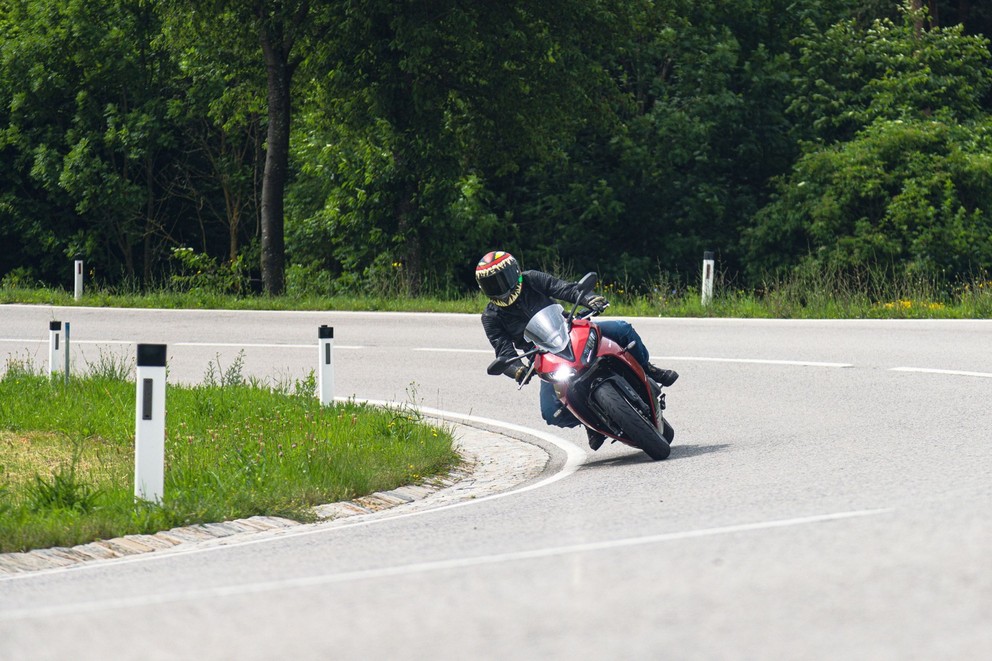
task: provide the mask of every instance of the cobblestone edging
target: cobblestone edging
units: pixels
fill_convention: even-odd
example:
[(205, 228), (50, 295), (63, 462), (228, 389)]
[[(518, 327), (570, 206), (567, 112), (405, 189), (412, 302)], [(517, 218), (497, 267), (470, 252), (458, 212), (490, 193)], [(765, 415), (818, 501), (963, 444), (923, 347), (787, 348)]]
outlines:
[[(431, 508), (498, 493), (539, 475), (548, 463), (548, 454), (538, 446), (479, 428), (449, 423), (455, 431), (457, 448), (463, 460), (460, 466), (445, 476), (420, 485), (408, 485), (390, 491), (378, 492), (350, 501), (327, 504), (315, 508), (318, 517), (324, 521), (369, 514), (402, 506), (410, 510)], [(280, 517), (256, 516), (245, 519), (180, 527), (148, 535), (132, 535), (75, 546), (33, 550), (28, 552), (0, 554), (0, 576), (55, 569), (98, 560), (106, 560), (165, 550), (177, 550), (222, 539), (297, 528), (308, 525)]]

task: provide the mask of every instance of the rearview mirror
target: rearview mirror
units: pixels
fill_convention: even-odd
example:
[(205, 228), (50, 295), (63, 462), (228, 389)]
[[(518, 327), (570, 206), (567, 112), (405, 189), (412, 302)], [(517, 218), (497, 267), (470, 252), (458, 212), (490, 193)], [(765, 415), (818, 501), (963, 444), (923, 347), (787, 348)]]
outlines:
[(598, 276), (596, 272), (589, 272), (579, 280), (578, 285), (579, 289), (584, 293), (592, 292), (598, 282)]

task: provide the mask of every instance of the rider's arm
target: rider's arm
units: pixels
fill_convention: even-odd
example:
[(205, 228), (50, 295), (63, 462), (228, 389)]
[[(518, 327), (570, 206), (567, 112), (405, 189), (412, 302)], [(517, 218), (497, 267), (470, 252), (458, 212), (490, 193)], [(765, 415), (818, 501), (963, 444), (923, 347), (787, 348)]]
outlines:
[(583, 295), (577, 284), (568, 282), (546, 273), (539, 271), (529, 271), (524, 274), (525, 282), (536, 290), (547, 295), (552, 298), (573, 303), (581, 302)]
[[(494, 314), (482, 314), (482, 323), (487, 337), (494, 349), (497, 358), (506, 359), (514, 359), (518, 354), (514, 346), (512, 338)], [(506, 376), (515, 377), (517, 370), (522, 366), (521, 362), (517, 361), (510, 364), (503, 372)]]

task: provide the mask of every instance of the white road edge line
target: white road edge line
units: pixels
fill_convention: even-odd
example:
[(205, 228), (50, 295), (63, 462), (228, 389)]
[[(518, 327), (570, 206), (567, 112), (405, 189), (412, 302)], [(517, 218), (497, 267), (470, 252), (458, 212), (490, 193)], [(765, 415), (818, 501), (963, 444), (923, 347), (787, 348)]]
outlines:
[(970, 371), (935, 369), (910, 367), (898, 367), (894, 368), (890, 368), (890, 371), (903, 372), (909, 372), (961, 376), (965, 376), (987, 378), (992, 378), (992, 373), (976, 372)]
[(440, 352), (463, 353), (474, 353), (491, 354), (494, 352), (490, 349), (471, 349), (449, 348), (414, 348), (413, 351), (428, 352)]
[(854, 364), (842, 363), (803, 361), (759, 359), (725, 358), (685, 356), (657, 356), (652, 353), (652, 360), (657, 362), (666, 361), (690, 361), (713, 362), (739, 363), (754, 364), (777, 365), (802, 366), (832, 368), (853, 368)]
[(204, 599), (249, 595), (291, 589), (300, 589), (365, 580), (371, 580), (477, 567), (575, 554), (605, 551), (690, 539), (767, 530), (871, 516), (893, 512), (892, 508), (835, 513), (654, 535), (506, 553), (395, 566), (373, 569), (211, 588), (158, 595), (149, 595), (12, 611), (0, 614), (0, 621), (9, 621), (87, 613), (97, 609), (102, 611), (149, 606)]
[[(309, 527), (305, 530), (285, 532), (277, 537), (264, 537), (215, 546), (173, 551), (161, 554), (151, 553), (44, 570), (23, 574), (0, 576), (0, 583), (54, 574), (158, 560), (165, 560), (172, 557), (217, 551), (223, 549), (269, 543), (282, 539), (330, 533), (334, 531), (425, 515), (494, 500), (544, 487), (571, 475), (587, 460), (587, 455), (574, 444), (559, 438), (550, 433), (484, 417), (455, 413), (427, 407), (417, 407), (421, 413), (444, 420), (454, 420), (491, 426), (539, 438), (558, 447), (566, 454), (566, 460), (559, 471), (532, 484), (483, 497), (414, 512), (390, 514), (388, 510), (373, 518), (361, 521), (345, 522), (333, 527)], [(372, 405), (399, 408), (401, 404), (387, 401), (338, 397), (337, 402), (355, 401)]]
[[(306, 344), (280, 344), (258, 343), (231, 343), (209, 342), (175, 342), (167, 345), (171, 347), (179, 346), (194, 347), (230, 347), (304, 349), (317, 350), (318, 343)], [(134, 345), (138, 342), (127, 340), (78, 340), (72, 339), (71, 345), (81, 344), (94, 345), (107, 344)], [(38, 344), (47, 344), (50, 340), (37, 338), (29, 339), (12, 339), (0, 338), (0, 342)], [(335, 349), (364, 349), (367, 347), (360, 345), (335, 345)]]

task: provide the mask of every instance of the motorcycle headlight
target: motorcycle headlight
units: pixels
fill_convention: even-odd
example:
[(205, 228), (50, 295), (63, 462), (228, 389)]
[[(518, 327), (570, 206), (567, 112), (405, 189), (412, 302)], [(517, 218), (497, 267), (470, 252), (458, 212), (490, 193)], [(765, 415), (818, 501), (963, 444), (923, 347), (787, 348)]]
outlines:
[(570, 379), (574, 376), (576, 372), (572, 367), (564, 366), (557, 369), (551, 376), (552, 380), (559, 383), (568, 381)]

